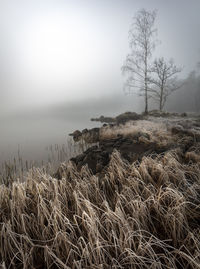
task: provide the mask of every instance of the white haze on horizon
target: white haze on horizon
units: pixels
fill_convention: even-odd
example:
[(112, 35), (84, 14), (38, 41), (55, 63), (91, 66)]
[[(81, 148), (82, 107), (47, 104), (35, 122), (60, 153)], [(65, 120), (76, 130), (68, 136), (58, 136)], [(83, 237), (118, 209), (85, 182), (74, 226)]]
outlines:
[(200, 4), (199, 0), (109, 0), (0, 0), (0, 162), (16, 156), (19, 143), (24, 159), (40, 159), (45, 157), (44, 148), (49, 145), (66, 143), (68, 134), (76, 129), (90, 128), (99, 124), (90, 122), (90, 118), (102, 115), (109, 116), (114, 116), (125, 111), (132, 111), (141, 112), (144, 108), (143, 99), (136, 96), (138, 95), (125, 96), (123, 92), (123, 83), (125, 79), (121, 73), (121, 67), (129, 51), (128, 32), (134, 15), (141, 7), (150, 10), (157, 9), (158, 13), (156, 24), (161, 44), (157, 46), (154, 56), (173, 57), (178, 66), (185, 66), (182, 77), (187, 76), (200, 59), (200, 38), (199, 34), (200, 22), (199, 12)]
[(157, 9), (158, 13), (156, 24), (158, 31), (158, 38), (162, 43), (157, 48), (157, 56), (174, 57), (178, 65), (185, 66), (183, 75), (187, 75), (194, 67), (200, 56), (200, 38), (198, 34), (200, 23), (199, 15), (200, 1), (195, 0), (189, 1), (161, 1), (155, 0), (149, 1), (145, 0), (139, 1), (123, 0), (111, 1), (73, 0), (66, 1), (60, 0), (56, 1), (50, 0), (27, 0), (0, 0), (0, 80), (0, 99), (1, 111), (15, 111), (24, 108), (31, 109), (61, 102), (84, 102), (90, 99), (123, 94), (123, 78), (120, 69), (129, 50), (128, 41), (128, 33), (132, 18), (137, 10), (143, 7), (150, 10)]

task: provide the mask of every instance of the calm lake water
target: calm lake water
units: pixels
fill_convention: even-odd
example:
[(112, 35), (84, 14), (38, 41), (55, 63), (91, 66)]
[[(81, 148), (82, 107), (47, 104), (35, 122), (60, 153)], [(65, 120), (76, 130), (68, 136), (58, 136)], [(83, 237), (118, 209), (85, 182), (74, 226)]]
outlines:
[(1, 128), (0, 141), (0, 163), (5, 161), (12, 160), (18, 156), (18, 150), (23, 160), (27, 160), (29, 161), (34, 160), (39, 161), (43, 160), (47, 162), (49, 153), (47, 149), (52, 145), (53, 147), (56, 145), (62, 146), (63, 144), (67, 147), (67, 141), (71, 138), (67, 135), (77, 129), (81, 130), (85, 128), (90, 128), (95, 127), (100, 125), (96, 122), (92, 122), (87, 118), (68, 120), (61, 119), (55, 118), (41, 118), (39, 119), (17, 119), (1, 120), (0, 123)]
[(93, 117), (98, 117), (102, 115), (107, 116), (115, 116), (126, 111), (139, 111), (141, 106), (137, 99), (132, 98), (122, 95), (116, 95), (109, 98), (90, 100), (84, 102), (71, 104), (69, 103), (57, 104), (47, 107), (34, 108), (19, 109), (11, 113), (8, 108), (8, 113), (0, 113), (0, 164), (5, 161), (13, 161), (14, 157), (18, 157), (18, 151), (20, 151), (20, 156), (23, 160), (40, 162), (41, 160), (48, 161), (48, 154), (47, 147), (54, 146), (55, 144), (61, 146), (64, 144), (66, 146), (67, 142), (70, 138), (68, 134), (78, 129), (82, 130), (85, 128), (99, 127), (101, 124), (98, 122), (93, 122), (89, 120)]

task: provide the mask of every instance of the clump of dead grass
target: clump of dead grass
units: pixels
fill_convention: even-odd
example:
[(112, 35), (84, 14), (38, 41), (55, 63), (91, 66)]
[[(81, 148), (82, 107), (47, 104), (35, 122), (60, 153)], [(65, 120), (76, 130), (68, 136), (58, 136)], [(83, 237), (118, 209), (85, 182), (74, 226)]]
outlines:
[(128, 122), (124, 125), (116, 125), (112, 127), (108, 126), (101, 128), (100, 133), (100, 140), (104, 140), (109, 139), (116, 138), (120, 136), (127, 137), (133, 140), (134, 141), (138, 141), (142, 143), (154, 143), (158, 150), (160, 147), (161, 151), (162, 151), (177, 147), (179, 143), (181, 145), (183, 144), (179, 137), (176, 135), (172, 136), (171, 131), (171, 129), (167, 127), (166, 123), (160, 122), (155, 122), (147, 120), (139, 120), (137, 121), (130, 121)]
[(139, 140), (148, 137), (149, 142), (157, 143), (158, 144), (162, 147), (163, 146), (170, 147), (170, 144), (172, 144), (176, 141), (177, 143), (177, 137), (171, 135), (171, 130), (167, 128), (166, 124), (162, 122), (153, 122), (146, 120), (140, 120), (136, 121), (130, 121), (128, 122), (124, 125), (116, 125), (112, 127), (108, 126), (104, 127), (101, 128), (100, 133), (100, 140), (102, 140), (116, 138), (120, 135), (124, 137), (128, 137), (133, 139), (134, 140)]
[(163, 156), (146, 157), (139, 163), (130, 164), (123, 161), (118, 152), (114, 151), (107, 172), (102, 178), (92, 175), (86, 166), (79, 173), (71, 163), (62, 164), (62, 180), (57, 180), (46, 174), (42, 170), (34, 168), (30, 170), (26, 182), (14, 182), (10, 187), (0, 186), (0, 262), (2, 268), (128, 268), (136, 269), (141, 268), (155, 269), (166, 268), (200, 268), (200, 162), (181, 163), (176, 152), (171, 151)]
[(119, 135), (123, 135), (124, 137), (128, 137), (137, 135), (139, 133), (146, 133), (150, 135), (151, 136), (159, 132), (160, 134), (165, 133), (167, 132), (166, 124), (159, 122), (153, 122), (146, 120), (139, 120), (137, 121), (130, 121), (123, 125), (115, 125), (112, 127), (108, 126), (104, 127), (101, 128), (100, 133), (100, 139), (108, 139), (117, 137)]

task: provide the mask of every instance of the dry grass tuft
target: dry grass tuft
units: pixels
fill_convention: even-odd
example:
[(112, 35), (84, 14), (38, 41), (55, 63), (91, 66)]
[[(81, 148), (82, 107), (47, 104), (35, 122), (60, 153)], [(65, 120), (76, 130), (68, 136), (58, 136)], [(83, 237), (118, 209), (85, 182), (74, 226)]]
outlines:
[(100, 138), (103, 139), (108, 139), (113, 138), (118, 136), (116, 135), (122, 135), (125, 137), (131, 137), (137, 136), (137, 134), (142, 132), (145, 133), (149, 134), (151, 136), (160, 133), (160, 135), (167, 132), (166, 124), (165, 124), (161, 122), (153, 122), (146, 120), (139, 120), (137, 121), (130, 121), (123, 125), (117, 125), (112, 127), (108, 126), (104, 127), (101, 129)]
[(25, 182), (15, 182), (9, 187), (0, 185), (0, 264), (2, 268), (81, 268), (129, 268), (133, 269), (142, 268), (154, 269), (169, 268), (200, 268), (200, 161), (188, 155), (190, 161), (185, 164), (181, 163), (176, 152), (171, 151), (163, 156), (146, 157), (139, 163), (127, 164), (121, 158), (119, 153), (115, 151), (112, 156), (110, 164), (105, 175), (101, 178), (92, 175), (85, 166), (79, 173), (71, 163), (63, 164), (63, 180), (57, 180), (45, 173), (40, 169), (33, 168), (29, 173)]

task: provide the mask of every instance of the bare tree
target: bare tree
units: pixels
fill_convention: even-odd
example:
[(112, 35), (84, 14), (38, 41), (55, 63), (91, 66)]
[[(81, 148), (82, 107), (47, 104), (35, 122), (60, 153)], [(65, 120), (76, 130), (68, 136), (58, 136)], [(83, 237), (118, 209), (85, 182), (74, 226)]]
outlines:
[(149, 83), (150, 81), (154, 87), (150, 89), (151, 95), (151, 96), (155, 101), (159, 103), (159, 110), (162, 111), (167, 100), (168, 96), (178, 89), (184, 84), (177, 80), (177, 73), (181, 72), (183, 68), (178, 68), (175, 64), (173, 59), (171, 59), (167, 63), (163, 57), (155, 60), (151, 69), (151, 73), (155, 75), (149, 79)]
[(151, 12), (144, 9), (141, 9), (136, 15), (133, 20), (129, 34), (129, 42), (131, 53), (127, 55), (124, 65), (122, 67), (122, 72), (128, 74), (127, 80), (125, 85), (125, 89), (128, 89), (129, 94), (132, 88), (138, 89), (139, 95), (144, 97), (145, 103), (145, 113), (148, 113), (148, 103), (149, 95), (148, 97), (149, 86), (149, 82), (150, 62), (151, 56), (156, 44), (155, 37), (157, 31), (154, 27), (155, 20), (156, 16), (156, 12), (155, 10)]

